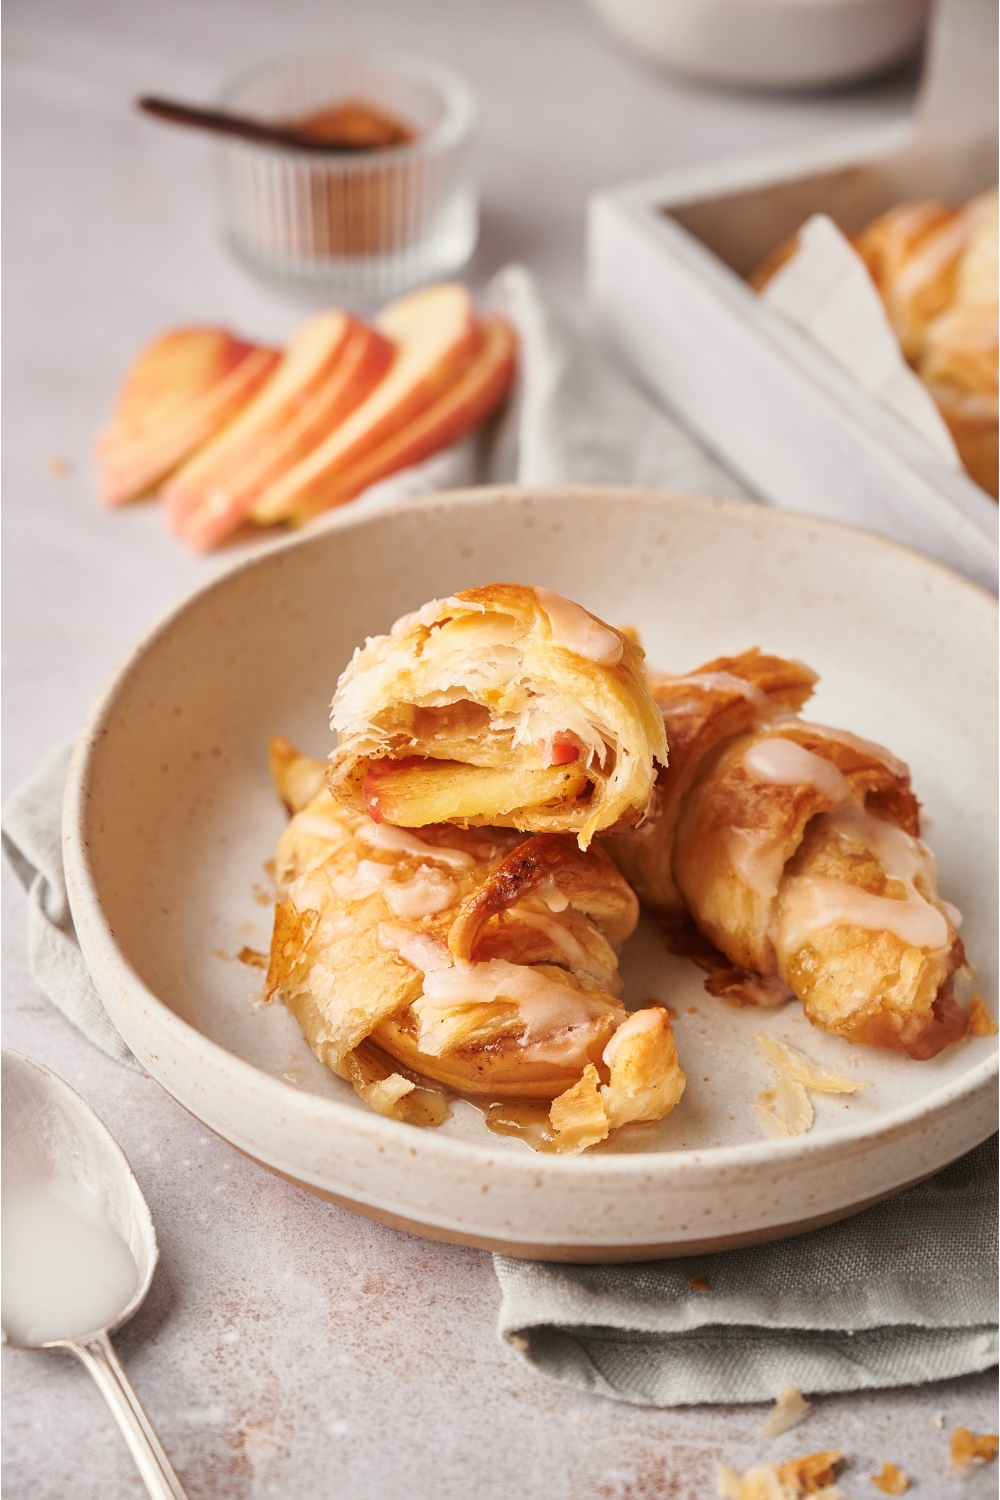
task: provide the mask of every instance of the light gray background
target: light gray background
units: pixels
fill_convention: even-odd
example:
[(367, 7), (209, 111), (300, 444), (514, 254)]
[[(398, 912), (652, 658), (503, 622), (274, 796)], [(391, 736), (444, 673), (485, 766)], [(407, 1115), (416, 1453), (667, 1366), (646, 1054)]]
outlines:
[[(617, 49), (575, 0), (178, 0), (9, 0), (6, 13), (5, 768), (8, 792), (56, 744), (72, 736), (108, 670), (141, 629), (218, 563), (186, 557), (166, 536), (154, 505), (108, 515), (97, 508), (87, 454), (128, 360), (144, 340), (173, 323), (219, 321), (260, 337), (284, 337), (301, 310), (235, 266), (217, 240), (211, 150), (200, 137), (136, 118), (127, 105), (139, 91), (208, 98), (231, 72), (273, 54), (342, 46), (382, 47), (436, 56), (463, 71), (484, 105), (478, 157), (485, 226), (470, 278), (477, 287), (506, 260), (524, 260), (571, 319), (584, 327), (583, 236), (587, 192), (643, 173), (901, 117), (912, 106), (913, 70), (866, 89), (783, 99), (714, 91), (655, 75)], [(207, 1134), (150, 1080), (118, 1067), (85, 1042), (33, 986), (25, 964), (22, 895), (4, 870), (6, 1042), (51, 1065), (97, 1108), (127, 1152), (156, 1217), (163, 1258), (147, 1305), (116, 1342), (192, 1500), (274, 1496), (297, 1500), (468, 1499), (689, 1500), (714, 1494), (714, 1461), (738, 1465), (836, 1445), (848, 1453), (847, 1493), (873, 1493), (867, 1478), (885, 1457), (903, 1464), (925, 1496), (994, 1494), (995, 1470), (958, 1487), (946, 1472), (945, 1433), (958, 1421), (982, 1431), (994, 1427), (994, 1374), (911, 1390), (824, 1399), (803, 1427), (772, 1444), (758, 1437), (762, 1408), (637, 1409), (559, 1389), (529, 1371), (494, 1339), (498, 1289), (486, 1254), (424, 1243), (355, 1218), (280, 1182)], [(110, 1500), (143, 1493), (126, 1450), (87, 1375), (66, 1357), (6, 1351), (4, 1495), (14, 1500)], [(54, 457), (71, 465), (62, 478), (48, 471)]]

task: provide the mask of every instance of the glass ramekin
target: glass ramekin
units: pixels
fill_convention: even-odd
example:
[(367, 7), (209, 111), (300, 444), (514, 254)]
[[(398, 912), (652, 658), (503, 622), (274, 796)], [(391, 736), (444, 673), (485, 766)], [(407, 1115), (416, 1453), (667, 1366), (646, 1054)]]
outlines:
[(270, 120), (300, 119), (342, 101), (364, 101), (401, 120), (416, 132), (414, 142), (370, 152), (299, 152), (229, 140), (220, 144), (226, 237), (234, 250), (251, 268), (272, 280), (326, 292), (346, 300), (373, 302), (454, 272), (469, 260), (478, 238), (478, 203), (469, 172), (468, 147), (477, 116), (475, 97), (459, 77), (437, 63), (401, 56), (340, 53), (268, 63), (238, 76), (221, 92), (222, 107)]

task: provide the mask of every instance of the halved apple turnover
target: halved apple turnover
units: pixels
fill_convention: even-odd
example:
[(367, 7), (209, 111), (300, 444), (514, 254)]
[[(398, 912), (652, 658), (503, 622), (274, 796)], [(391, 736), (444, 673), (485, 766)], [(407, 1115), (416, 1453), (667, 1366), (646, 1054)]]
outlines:
[(635, 928), (639, 903), (611, 861), (599, 848), (583, 852), (566, 833), (526, 834), (499, 829), (464, 829), (437, 823), (413, 833), (339, 804), (323, 785), (325, 767), (278, 738), (271, 743), (271, 765), (277, 788), (293, 816), (277, 847), (276, 868), (278, 895), (267, 982), (268, 998), (280, 998), (296, 1018), (319, 1061), (353, 1084), (369, 1105), (384, 1115), (421, 1124), (439, 1124), (448, 1113), (443, 1089), (477, 1103), (495, 1129), (520, 1132), (537, 1149), (580, 1152), (629, 1122), (662, 1118), (678, 1102), (684, 1087), (667, 1011), (655, 1005), (630, 1015), (621, 1004), (616, 949)]
[[(968, 1018), (953, 997), (954, 976), (967, 962), (957, 930), (961, 914), (937, 895), (934, 858), (919, 838), (919, 810), (907, 767), (886, 749), (846, 732), (805, 722), (794, 714), (811, 693), (815, 675), (802, 665), (754, 652), (716, 660), (688, 676), (654, 679), (652, 690), (662, 709), (672, 758), (659, 777), (660, 814), (645, 827), (607, 844), (641, 898), (677, 925), (688, 912), (715, 950), (716, 967), (706, 986), (738, 1003), (774, 1004), (796, 995), (813, 1024), (852, 1040), (927, 1059), (965, 1034)], [(713, 955), (707, 944), (700, 961), (711, 968)]]
[(656, 762), (667, 763), (662, 717), (648, 691), (640, 647), (578, 606), (547, 590), (509, 584), (494, 584), (432, 602), (396, 622), (390, 634), (369, 639), (342, 674), (332, 705), (332, 721), (340, 740), (331, 760), (329, 787), (339, 803), (380, 823), (410, 828), (447, 823), (462, 827), (512, 827), (526, 832), (575, 832), (582, 850), (600, 830), (639, 825), (651, 810)]

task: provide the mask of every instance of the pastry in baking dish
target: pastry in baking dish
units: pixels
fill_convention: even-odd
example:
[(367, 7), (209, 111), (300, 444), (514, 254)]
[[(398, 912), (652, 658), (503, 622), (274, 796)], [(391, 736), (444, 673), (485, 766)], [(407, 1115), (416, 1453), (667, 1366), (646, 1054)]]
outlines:
[(512, 584), (493, 584), (429, 603), (396, 622), (390, 634), (368, 639), (341, 676), (332, 705), (332, 721), (340, 740), (331, 760), (329, 788), (342, 806), (380, 822), (412, 829), (446, 822), (462, 827), (509, 827), (528, 832), (573, 832), (584, 850), (598, 831), (638, 825), (650, 812), (657, 763), (667, 761), (662, 719), (649, 693), (639, 646), (580, 607), (547, 590)]
[[(998, 194), (993, 188), (960, 207), (924, 200), (904, 202), (878, 217), (852, 241), (874, 281), (904, 355), (930, 391), (951, 432), (961, 459), (972, 478), (996, 498), (998, 491)], [(759, 291), (797, 248), (797, 236), (782, 244), (749, 279)]]
[(666, 1010), (655, 1005), (630, 1015), (621, 1004), (616, 950), (636, 926), (638, 901), (612, 862), (598, 847), (582, 852), (571, 835), (432, 825), (414, 831), (372, 822), (367, 813), (338, 804), (324, 785), (325, 766), (277, 738), (271, 745), (272, 773), (292, 818), (277, 847), (277, 903), (267, 982), (268, 998), (280, 998), (298, 1021), (318, 1060), (352, 1084), (370, 1106), (384, 1115), (420, 1124), (439, 1124), (448, 1112), (444, 1091), (465, 1096), (503, 1129), (526, 1103), (534, 1107), (533, 1128), (522, 1132), (537, 1149), (580, 1152), (629, 1122), (663, 1118), (677, 1102), (685, 1087)]
[[(815, 675), (800, 664), (754, 652), (715, 660), (689, 676), (657, 679), (652, 690), (663, 711), (672, 758), (659, 777), (660, 818), (606, 844), (640, 895), (679, 929), (687, 913), (716, 951), (709, 989), (738, 1003), (775, 1004), (796, 995), (813, 1024), (849, 1039), (927, 1059), (965, 1034), (967, 1018), (953, 996), (954, 976), (965, 964), (957, 911), (937, 896), (934, 858), (919, 838), (919, 808), (906, 766), (884, 748), (843, 731), (805, 722), (796, 713), (811, 693)], [(702, 961), (712, 967), (712, 950), (703, 944)]]

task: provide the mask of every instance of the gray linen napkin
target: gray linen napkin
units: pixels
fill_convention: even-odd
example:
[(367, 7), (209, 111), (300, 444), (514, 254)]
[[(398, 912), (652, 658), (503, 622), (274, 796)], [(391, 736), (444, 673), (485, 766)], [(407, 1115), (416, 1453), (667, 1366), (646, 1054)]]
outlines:
[[(559, 1381), (639, 1404), (661, 1405), (772, 1400), (789, 1383), (810, 1394), (924, 1382), (981, 1370), (996, 1362), (997, 1144), (996, 1135), (936, 1176), (839, 1224), (788, 1239), (738, 1251), (634, 1265), (557, 1265), (494, 1257), (503, 1297), (498, 1326), (507, 1343), (541, 1371)], [(708, 1282), (708, 1290), (696, 1290), (688, 1284), (696, 1276)]]
[[(841, 1225), (769, 1246), (711, 1257), (627, 1266), (555, 1266), (494, 1257), (503, 1292), (499, 1331), (517, 1351), (550, 1377), (647, 1405), (769, 1399), (789, 1381), (808, 1391), (843, 1390), (924, 1380), (984, 1369), (997, 1358), (991, 1298), (996, 1175), (994, 1142), (926, 1183)], [(518, 385), (502, 423), (371, 489), (351, 505), (359, 512), (453, 487), (499, 480), (620, 482), (709, 495), (740, 496), (741, 486), (602, 358), (574, 335), (542, 300), (528, 272), (511, 266), (494, 278), (488, 298), (517, 327), (521, 351)], [(80, 954), (70, 915), (61, 859), (62, 796), (72, 746), (57, 751), (10, 801), (2, 818), (4, 850), (28, 893), (28, 939), (32, 971), (41, 988), (90, 1040), (121, 1062), (139, 1067), (105, 1011)], [(709, 1292), (693, 1292), (686, 1283), (696, 1273), (709, 1279)]]
[(140, 1065), (108, 1016), (84, 961), (75, 932), (65, 882), (62, 852), (62, 809), (65, 784), (73, 747), (72, 743), (53, 752), (34, 775), (14, 795), (2, 813), (2, 848), (28, 895), (28, 949), (31, 972), (41, 989), (93, 1043), (118, 1061), (139, 1070)]

